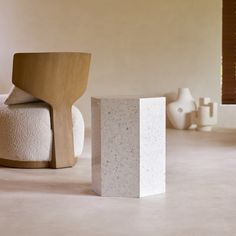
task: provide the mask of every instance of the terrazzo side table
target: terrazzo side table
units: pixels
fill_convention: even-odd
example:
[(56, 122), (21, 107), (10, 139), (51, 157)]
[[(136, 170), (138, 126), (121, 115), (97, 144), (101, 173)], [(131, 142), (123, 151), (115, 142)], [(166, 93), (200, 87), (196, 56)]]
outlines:
[(166, 127), (165, 122), (166, 118), (165, 114), (165, 98), (135, 98), (120, 97), (116, 98), (91, 98), (92, 114), (92, 187), (95, 192), (102, 196), (119, 197), (140, 197), (157, 194), (165, 192), (165, 164), (166, 148), (165, 137)]

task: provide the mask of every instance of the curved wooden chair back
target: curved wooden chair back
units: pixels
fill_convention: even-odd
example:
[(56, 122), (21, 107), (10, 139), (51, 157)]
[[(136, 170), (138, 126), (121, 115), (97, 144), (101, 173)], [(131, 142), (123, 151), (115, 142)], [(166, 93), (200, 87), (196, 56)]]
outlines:
[(73, 141), (72, 122), (72, 116), (71, 112), (72, 104), (85, 92), (87, 85), (90, 60), (91, 55), (86, 53), (18, 53), (14, 55), (13, 66), (13, 76), (12, 81), (14, 85), (49, 104), (51, 108), (51, 118), (53, 134), (53, 145), (51, 165), (52, 168), (60, 168), (73, 166), (75, 162)]

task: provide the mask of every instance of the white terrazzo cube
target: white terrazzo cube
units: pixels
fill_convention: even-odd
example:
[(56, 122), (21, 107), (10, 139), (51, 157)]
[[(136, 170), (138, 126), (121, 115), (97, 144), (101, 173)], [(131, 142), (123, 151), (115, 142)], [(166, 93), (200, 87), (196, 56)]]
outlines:
[(124, 98), (92, 98), (92, 187), (95, 192), (102, 196), (119, 197), (140, 197), (157, 194), (165, 192), (166, 140), (166, 125), (165, 98)]

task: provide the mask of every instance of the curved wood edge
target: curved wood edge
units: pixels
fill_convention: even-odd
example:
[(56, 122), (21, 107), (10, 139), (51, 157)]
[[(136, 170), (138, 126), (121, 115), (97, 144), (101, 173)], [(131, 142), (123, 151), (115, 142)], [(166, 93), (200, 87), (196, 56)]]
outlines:
[[(49, 168), (50, 168), (50, 161), (24, 161), (12, 160), (1, 158), (0, 159), (0, 166), (12, 168), (16, 168), (31, 169)], [(78, 159), (79, 158), (74, 158), (74, 162), (73, 165), (75, 165), (77, 163)]]
[[(35, 97), (49, 104), (52, 112), (50, 112), (53, 135), (52, 159), (50, 165), (51, 168), (61, 168), (72, 167), (74, 164), (74, 151), (71, 109), (73, 103), (83, 95), (87, 87), (91, 53), (69, 52), (50, 52), (44, 53), (38, 52), (36, 53), (18, 53), (14, 54), (13, 63), (12, 81), (14, 85)], [(32, 166), (30, 162), (28, 166)]]

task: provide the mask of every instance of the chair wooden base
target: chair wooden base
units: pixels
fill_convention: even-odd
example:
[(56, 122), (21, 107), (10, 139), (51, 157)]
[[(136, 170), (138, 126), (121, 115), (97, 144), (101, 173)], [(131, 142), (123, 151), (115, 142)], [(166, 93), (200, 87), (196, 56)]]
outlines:
[[(0, 166), (8, 167), (13, 168), (18, 168), (31, 169), (48, 168), (52, 168), (51, 166), (51, 162), (47, 161), (22, 161), (12, 160), (1, 158), (0, 159)], [(78, 159), (79, 158), (74, 158), (74, 164), (72, 165), (75, 165)]]

